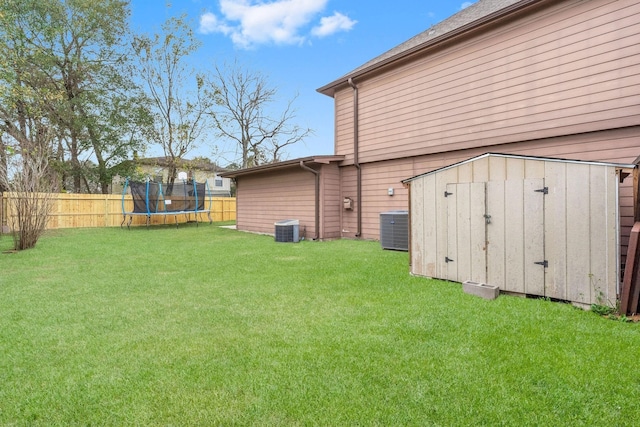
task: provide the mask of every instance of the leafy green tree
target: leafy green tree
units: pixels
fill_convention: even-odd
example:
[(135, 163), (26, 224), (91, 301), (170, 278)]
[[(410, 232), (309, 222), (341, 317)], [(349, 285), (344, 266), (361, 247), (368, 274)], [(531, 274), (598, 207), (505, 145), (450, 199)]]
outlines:
[[(92, 0), (0, 0), (0, 37), (0, 53), (7, 53), (6, 59), (0, 65), (0, 82), (4, 109), (0, 108), (0, 116), (4, 130), (22, 147), (30, 135), (29, 120), (43, 120), (49, 128), (54, 130), (51, 149), (62, 178), (68, 173), (73, 177), (73, 190), (79, 193), (83, 181), (93, 172), (105, 193), (117, 166), (142, 144), (141, 131), (149, 121), (145, 108), (144, 96), (139, 94), (128, 72), (130, 37), (128, 26), (129, 8), (127, 0)], [(95, 159), (97, 166), (91, 170), (86, 168), (88, 158)]]

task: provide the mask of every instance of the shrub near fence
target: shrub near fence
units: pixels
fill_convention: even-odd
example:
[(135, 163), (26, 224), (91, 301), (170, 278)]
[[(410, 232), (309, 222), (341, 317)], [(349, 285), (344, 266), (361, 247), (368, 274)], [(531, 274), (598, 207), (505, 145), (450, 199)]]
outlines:
[[(122, 196), (114, 194), (71, 194), (62, 193), (53, 195), (53, 206), (46, 229), (73, 228), (104, 227), (120, 226), (123, 222), (122, 205)], [(213, 221), (236, 221), (236, 199), (232, 197), (214, 197), (206, 199), (205, 206), (208, 207), (211, 199), (211, 217)], [(7, 232), (11, 221), (11, 207), (10, 198), (15, 197), (15, 193), (2, 193), (2, 201), (0, 209), (0, 217), (3, 232)], [(175, 220), (173, 215), (151, 217), (150, 224), (175, 223), (176, 219), (179, 224), (196, 219), (194, 214), (187, 216), (178, 214)], [(133, 216), (132, 225), (146, 225), (146, 215)], [(125, 209), (128, 213), (133, 210), (133, 202), (130, 196), (125, 196)], [(198, 214), (198, 221), (208, 221), (207, 213)]]

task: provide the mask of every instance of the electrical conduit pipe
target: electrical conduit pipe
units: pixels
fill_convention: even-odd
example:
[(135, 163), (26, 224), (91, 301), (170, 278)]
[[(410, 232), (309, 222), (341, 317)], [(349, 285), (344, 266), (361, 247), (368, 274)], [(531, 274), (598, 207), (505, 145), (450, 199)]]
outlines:
[(354, 100), (353, 98), (354, 120), (354, 165), (356, 169), (356, 189), (357, 229), (356, 237), (360, 237), (362, 229), (362, 204), (361, 200), (362, 190), (361, 185), (362, 181), (361, 176), (361, 167), (359, 163), (359, 113), (358, 106), (359, 102), (357, 85), (353, 82), (353, 78), (349, 77), (348, 83), (353, 90)]
[(305, 170), (312, 172), (315, 176), (315, 236), (312, 240), (318, 240), (319, 238), (320, 211), (320, 205), (319, 201), (320, 197), (320, 172), (316, 170), (305, 165), (303, 159), (300, 162), (300, 167)]

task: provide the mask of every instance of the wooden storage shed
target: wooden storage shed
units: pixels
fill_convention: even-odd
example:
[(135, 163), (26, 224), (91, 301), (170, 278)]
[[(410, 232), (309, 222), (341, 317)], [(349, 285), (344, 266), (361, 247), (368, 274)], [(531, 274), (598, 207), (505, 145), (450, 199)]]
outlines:
[(471, 281), (497, 286), (504, 292), (541, 296), (583, 304), (615, 304), (619, 293), (620, 264), (618, 184), (632, 171), (635, 165), (579, 161), (488, 153), (453, 165), (413, 177), (402, 182), (409, 186), (410, 220), (410, 257), (412, 274), (460, 282)]

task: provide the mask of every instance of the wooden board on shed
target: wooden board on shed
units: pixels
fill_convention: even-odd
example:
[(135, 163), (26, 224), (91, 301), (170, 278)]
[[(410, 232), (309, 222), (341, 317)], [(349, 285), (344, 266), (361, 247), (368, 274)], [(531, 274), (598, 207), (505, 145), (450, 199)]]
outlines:
[(631, 231), (627, 255), (627, 259), (624, 276), (620, 302), (620, 314), (627, 315), (632, 315), (636, 313), (638, 308), (638, 295), (640, 288), (638, 281), (639, 262), (640, 248), (639, 244), (640, 234), (640, 222), (636, 222)]

